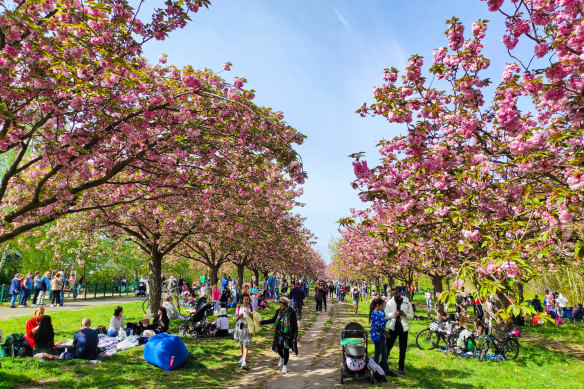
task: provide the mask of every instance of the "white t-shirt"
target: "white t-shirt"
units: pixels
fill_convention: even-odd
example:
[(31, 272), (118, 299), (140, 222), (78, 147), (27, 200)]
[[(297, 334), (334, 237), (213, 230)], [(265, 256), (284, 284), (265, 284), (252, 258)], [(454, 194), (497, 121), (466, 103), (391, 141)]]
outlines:
[(425, 292), (425, 299), (428, 300), (432, 298), (432, 296), (431, 292)]
[(108, 331), (119, 331), (119, 330), (124, 328), (124, 319), (123, 315), (120, 315), (120, 319), (117, 319), (115, 315), (111, 318), (109, 326)]
[(216, 326), (217, 324), (217, 329), (221, 330), (225, 330), (229, 329), (229, 321), (228, 317), (224, 316), (222, 316), (220, 317), (217, 318)]

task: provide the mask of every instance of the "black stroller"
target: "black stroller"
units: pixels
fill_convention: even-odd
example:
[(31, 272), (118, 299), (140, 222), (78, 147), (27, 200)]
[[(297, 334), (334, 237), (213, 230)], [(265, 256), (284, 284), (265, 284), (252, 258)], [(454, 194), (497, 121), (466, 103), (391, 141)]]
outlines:
[(349, 322), (341, 333), (341, 340), (343, 361), (343, 365), (340, 371), (340, 383), (344, 383), (345, 378), (366, 379), (370, 379), (372, 384), (377, 382), (373, 371), (368, 368), (369, 359), (367, 353), (368, 335), (361, 324), (354, 322)]
[(210, 337), (210, 329), (211, 325), (207, 319), (213, 312), (213, 303), (206, 303), (199, 308), (195, 313), (190, 315), (188, 319), (182, 324), (178, 331), (178, 335), (181, 336), (190, 335), (192, 339), (197, 339), (199, 336), (204, 337)]
[(139, 281), (136, 287), (136, 297), (142, 296), (143, 297), (147, 296), (146, 295), (146, 283), (142, 281)]

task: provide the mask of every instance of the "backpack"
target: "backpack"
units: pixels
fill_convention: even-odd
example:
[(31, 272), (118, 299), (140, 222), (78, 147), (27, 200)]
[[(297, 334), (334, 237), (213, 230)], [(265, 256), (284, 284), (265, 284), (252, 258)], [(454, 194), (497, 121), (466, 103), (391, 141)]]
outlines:
[(32, 349), (29, 344), (25, 339), (24, 334), (18, 333), (7, 336), (5, 344), (1, 345), (1, 353), (0, 351), (2, 357), (21, 357), (32, 356)]

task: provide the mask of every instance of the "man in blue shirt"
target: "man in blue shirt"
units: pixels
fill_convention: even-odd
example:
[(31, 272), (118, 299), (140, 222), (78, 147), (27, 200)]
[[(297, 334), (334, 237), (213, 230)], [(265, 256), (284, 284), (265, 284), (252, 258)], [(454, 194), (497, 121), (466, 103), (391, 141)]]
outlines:
[(74, 354), (75, 358), (91, 360), (97, 359), (98, 353), (98, 334), (96, 330), (90, 328), (91, 322), (89, 318), (83, 318), (81, 325), (82, 329), (75, 333), (73, 340), (73, 345), (75, 348)]
[(228, 279), (225, 273), (224, 273), (221, 280), (221, 293), (223, 293), (228, 284)]
[(269, 292), (269, 297), (274, 300), (276, 299), (275, 294), (275, 279), (273, 275), (270, 275), (267, 280), (268, 284)]

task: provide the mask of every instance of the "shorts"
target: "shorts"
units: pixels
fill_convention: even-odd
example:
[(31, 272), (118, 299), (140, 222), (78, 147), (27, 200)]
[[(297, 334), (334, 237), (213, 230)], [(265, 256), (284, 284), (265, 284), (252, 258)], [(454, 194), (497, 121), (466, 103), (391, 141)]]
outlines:
[(353, 299), (352, 302), (353, 300), (353, 305), (357, 306), (359, 301), (358, 299)]

